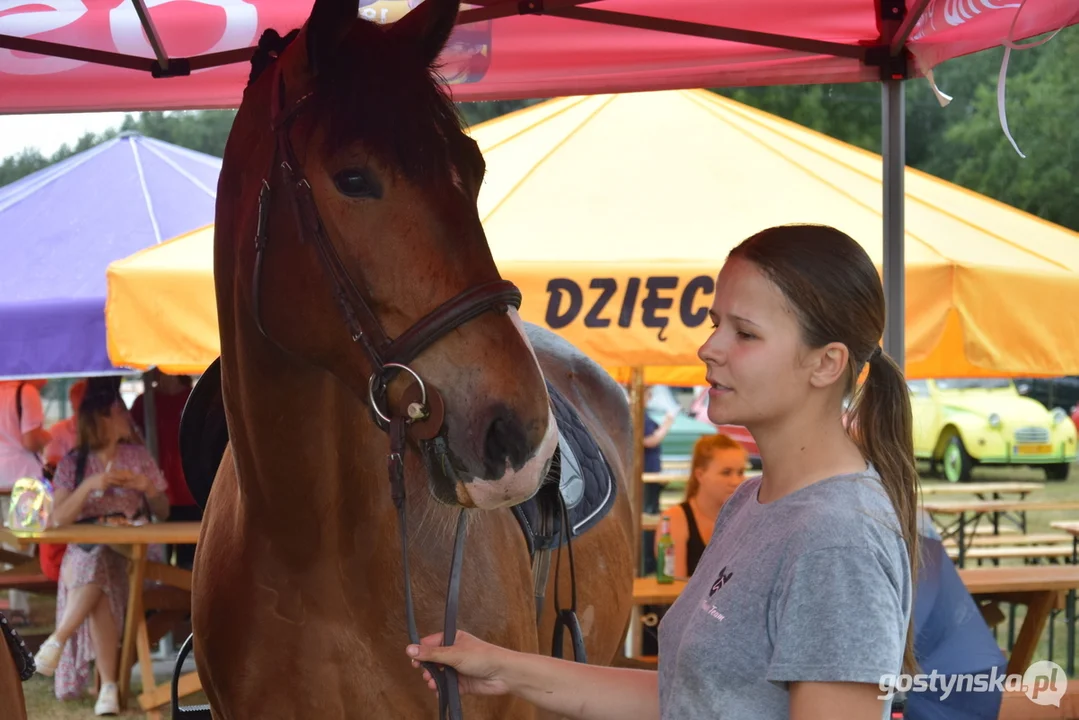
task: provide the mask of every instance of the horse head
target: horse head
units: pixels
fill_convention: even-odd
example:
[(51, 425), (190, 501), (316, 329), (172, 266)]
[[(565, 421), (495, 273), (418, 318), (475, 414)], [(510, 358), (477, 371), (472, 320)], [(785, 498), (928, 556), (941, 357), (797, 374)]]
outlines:
[[(431, 493), (442, 503), (487, 509), (519, 503), (537, 491), (558, 443), (543, 376), (516, 311), (516, 289), (499, 278), (475, 205), (486, 166), (477, 145), (462, 130), (456, 110), (437, 74), (436, 62), (454, 27), (460, 0), (427, 0), (390, 26), (358, 18), (358, 0), (316, 0), (307, 24), (251, 82), (236, 124), (261, 137), (236, 142), (266, 160), (266, 173), (259, 204), (257, 251), (246, 257), (248, 325), (258, 327), (263, 353), (274, 352), (329, 374), (348, 390), (349, 401), (367, 403), (370, 422), (401, 413), (417, 398), (404, 396), (418, 380), (445, 408), (435, 436), (414, 439), (428, 467)], [(240, 158), (247, 171), (255, 160)]]

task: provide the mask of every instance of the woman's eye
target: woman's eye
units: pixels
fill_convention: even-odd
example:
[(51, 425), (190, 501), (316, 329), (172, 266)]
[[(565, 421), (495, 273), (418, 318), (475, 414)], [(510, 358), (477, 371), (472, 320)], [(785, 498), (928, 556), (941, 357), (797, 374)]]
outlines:
[(339, 192), (346, 196), (356, 198), (377, 198), (379, 194), (376, 186), (370, 179), (365, 171), (358, 169), (344, 169), (334, 175), (334, 182)]

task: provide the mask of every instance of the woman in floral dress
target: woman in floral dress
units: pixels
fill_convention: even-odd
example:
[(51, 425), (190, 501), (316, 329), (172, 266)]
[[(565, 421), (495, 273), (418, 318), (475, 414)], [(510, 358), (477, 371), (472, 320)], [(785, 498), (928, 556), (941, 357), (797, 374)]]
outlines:
[[(116, 379), (91, 378), (78, 412), (78, 445), (59, 462), (54, 480), (54, 511), (51, 524), (58, 526), (108, 517), (165, 519), (170, 509), (165, 495), (166, 481), (146, 447), (133, 439), (130, 418), (119, 394)], [(36, 658), (37, 670), (46, 676), (55, 673), (55, 695), (62, 700), (80, 698), (85, 691), (94, 660), (101, 678), (101, 688), (95, 708), (96, 715), (113, 715), (119, 713), (117, 688), (119, 636), (123, 623), (128, 591), (126, 559), (108, 546), (71, 544), (63, 557), (58, 585), (56, 630), (42, 646)]]

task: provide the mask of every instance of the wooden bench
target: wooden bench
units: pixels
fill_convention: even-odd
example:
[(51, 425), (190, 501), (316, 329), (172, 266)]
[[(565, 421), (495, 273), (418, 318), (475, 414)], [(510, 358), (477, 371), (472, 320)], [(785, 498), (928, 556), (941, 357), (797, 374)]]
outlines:
[(1079, 720), (1079, 691), (1072, 682), (1060, 699), (1060, 706), (1035, 704), (1022, 691), (1004, 691), (998, 720)]
[[(1068, 545), (1017, 545), (1015, 546), (978, 546), (968, 548), (964, 554), (965, 560), (1006, 559), (1072, 558), (1072, 547)], [(954, 546), (945, 548), (949, 557), (954, 560), (959, 557), (959, 548)]]
[(43, 574), (39, 559), (36, 555), (26, 555), (5, 549), (0, 549), (0, 563), (12, 565), (7, 569), (0, 572), (0, 589), (6, 590), (11, 589), (34, 593), (49, 594), (55, 594), (57, 590), (57, 583)]
[[(1007, 534), (998, 535), (986, 534), (979, 534), (971, 538), (971, 545), (978, 547), (1009, 545), (1050, 545), (1066, 543), (1070, 545), (1073, 538), (1067, 533), (1029, 533), (1025, 534), (1014, 532)], [(946, 546), (956, 546), (956, 539), (949, 538), (942, 543)]]

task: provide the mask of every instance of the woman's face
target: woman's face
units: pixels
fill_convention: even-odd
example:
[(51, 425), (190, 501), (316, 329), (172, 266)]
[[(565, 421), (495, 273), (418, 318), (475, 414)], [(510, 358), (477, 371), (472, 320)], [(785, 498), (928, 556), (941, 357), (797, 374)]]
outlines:
[(707, 464), (695, 470), (695, 474), (699, 484), (698, 493), (718, 503), (724, 503), (745, 479), (746, 455), (741, 449), (729, 448), (713, 451)]
[(810, 370), (803, 356), (806, 351), (797, 317), (780, 290), (753, 262), (735, 257), (726, 263), (718, 276), (714, 300), (710, 313), (714, 329), (697, 354), (705, 362), (710, 386), (708, 419), (716, 425), (733, 424), (752, 427), (786, 415), (799, 406), (808, 391)]
[(108, 415), (104, 416), (103, 421), (108, 423), (108, 431), (109, 437), (114, 441), (118, 441), (129, 436), (130, 424), (127, 410), (120, 401), (116, 401), (110, 408)]

